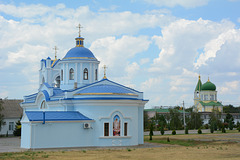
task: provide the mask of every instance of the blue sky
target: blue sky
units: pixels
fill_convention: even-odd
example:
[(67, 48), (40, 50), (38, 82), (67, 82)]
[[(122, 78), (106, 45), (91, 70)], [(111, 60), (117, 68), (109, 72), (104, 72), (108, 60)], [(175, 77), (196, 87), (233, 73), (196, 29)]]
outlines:
[(67, 51), (75, 45), (74, 39), (78, 31), (76, 27), (80, 22), (83, 27), (82, 35), (85, 39), (85, 47), (89, 48), (100, 61), (100, 78), (103, 74), (102, 67), (105, 63), (108, 67), (107, 74), (109, 79), (144, 92), (144, 97), (150, 100), (145, 107), (176, 105), (180, 105), (184, 99), (187, 107), (193, 106), (193, 93), (200, 73), (203, 84), (209, 79), (217, 86), (218, 100), (226, 104), (240, 105), (240, 13), (240, 0), (167, 0), (124, 0), (118, 1), (114, 0), (88, 1), (71, 0), (67, 1), (27, 0), (0, 0), (0, 97), (15, 98), (19, 99), (26, 95), (34, 93), (38, 90), (38, 72), (41, 59), (49, 57), (54, 58), (54, 52), (52, 48), (56, 45), (59, 49), (57, 58), (63, 58)]

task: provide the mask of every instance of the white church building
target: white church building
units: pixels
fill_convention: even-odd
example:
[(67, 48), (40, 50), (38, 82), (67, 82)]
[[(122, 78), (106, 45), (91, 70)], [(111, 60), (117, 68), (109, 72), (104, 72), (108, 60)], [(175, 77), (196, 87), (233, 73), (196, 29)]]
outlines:
[(75, 38), (76, 42), (76, 46), (68, 51), (63, 59), (52, 59), (48, 57), (47, 59), (42, 59), (39, 72), (39, 88), (37, 92), (33, 94), (24, 97), (24, 102), (20, 103), (23, 110), (23, 117), (21, 121), (22, 125), (21, 148), (33, 149), (38, 148), (78, 147), (103, 146), (126, 146), (144, 144), (143, 125), (143, 113), (144, 107), (148, 100), (144, 100), (143, 93), (109, 80), (106, 76), (105, 70), (103, 79), (98, 80), (98, 76), (99, 62), (91, 51), (84, 47), (84, 39), (80, 35), (79, 29), (79, 37)]

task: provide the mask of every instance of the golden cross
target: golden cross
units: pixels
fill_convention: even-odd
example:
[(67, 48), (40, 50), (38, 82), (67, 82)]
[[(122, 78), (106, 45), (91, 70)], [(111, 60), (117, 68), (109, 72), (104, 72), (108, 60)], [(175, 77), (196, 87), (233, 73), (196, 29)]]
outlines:
[(104, 68), (104, 75), (103, 79), (107, 79), (106, 74), (106, 70), (107, 68), (105, 64), (103, 68)]
[(81, 37), (81, 36), (80, 32), (81, 34), (81, 28), (83, 28), (80, 24), (76, 27), (79, 28), (79, 37)]
[(55, 50), (55, 61), (57, 58), (57, 51), (58, 49), (56, 45), (53, 49)]

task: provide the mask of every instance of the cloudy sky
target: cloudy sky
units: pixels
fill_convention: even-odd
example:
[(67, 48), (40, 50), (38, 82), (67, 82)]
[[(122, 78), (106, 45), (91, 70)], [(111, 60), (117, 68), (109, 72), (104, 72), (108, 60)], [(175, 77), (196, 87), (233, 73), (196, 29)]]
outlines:
[(101, 62), (99, 74), (103, 78), (103, 64), (108, 65), (107, 77), (111, 80), (144, 92), (144, 98), (149, 100), (146, 109), (155, 106), (170, 106), (179, 105), (185, 100), (186, 107), (193, 106), (193, 94), (200, 72), (202, 83), (206, 82), (208, 78), (217, 86), (218, 100), (226, 104), (240, 105), (240, 0), (118, 0), (87, 0), (65, 0), (0, 0), (0, 98), (20, 99), (25, 95), (35, 93), (38, 88), (38, 74), (41, 59), (49, 57), (54, 58), (54, 46), (58, 47), (58, 58), (63, 58), (69, 49), (75, 46), (75, 38), (79, 34), (76, 27), (80, 22), (82, 26), (82, 35), (85, 39), (85, 47), (89, 48)]

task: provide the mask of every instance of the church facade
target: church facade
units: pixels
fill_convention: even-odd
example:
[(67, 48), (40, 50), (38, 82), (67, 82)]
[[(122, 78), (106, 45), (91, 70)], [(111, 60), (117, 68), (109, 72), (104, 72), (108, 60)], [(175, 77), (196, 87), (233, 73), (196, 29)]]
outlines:
[(143, 93), (112, 81), (107, 78), (104, 71), (104, 78), (98, 81), (98, 76), (99, 62), (92, 52), (88, 49), (84, 47), (84, 38), (80, 36), (80, 30), (79, 35), (76, 39), (76, 46), (68, 51), (64, 58), (60, 59), (56, 58), (52, 60), (51, 58), (42, 59), (39, 72), (39, 88), (37, 92), (33, 94), (24, 97), (24, 102), (20, 103), (23, 110), (22, 126), (21, 147), (29, 149), (41, 148), (76, 147), (107, 146), (127, 146), (143, 144), (143, 115), (144, 107), (148, 100), (144, 100)]
[(198, 112), (212, 112), (213, 109), (215, 109), (221, 112), (223, 111), (223, 105), (218, 101), (217, 100), (217, 93), (215, 84), (213, 84), (208, 78), (208, 81), (206, 83), (202, 84), (200, 75), (199, 74), (199, 79), (194, 92), (194, 105), (196, 108)]

